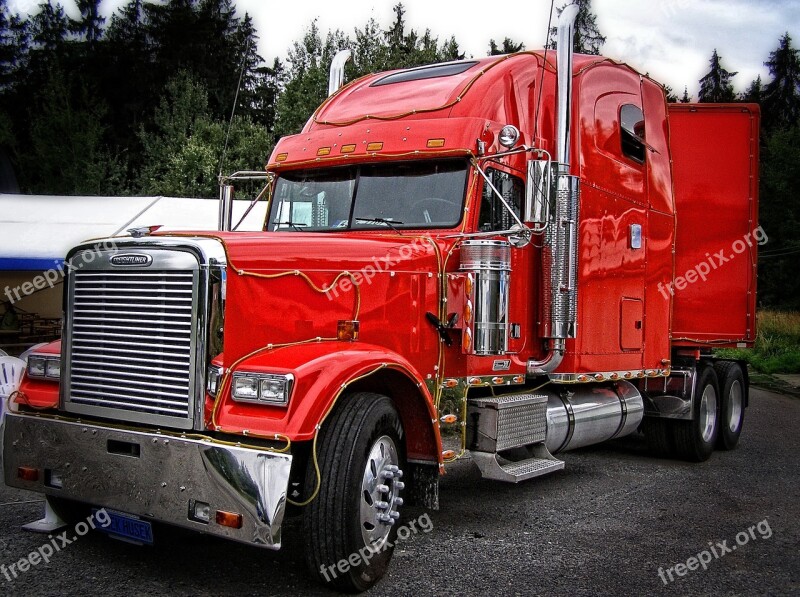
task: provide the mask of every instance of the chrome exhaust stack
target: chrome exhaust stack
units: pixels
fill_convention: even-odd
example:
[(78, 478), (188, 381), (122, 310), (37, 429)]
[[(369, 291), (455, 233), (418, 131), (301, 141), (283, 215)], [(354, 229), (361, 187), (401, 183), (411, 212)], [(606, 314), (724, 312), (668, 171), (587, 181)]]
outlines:
[(352, 57), (352, 51), (348, 49), (338, 51), (331, 63), (329, 79), (328, 95), (332, 95), (341, 88), (344, 82), (344, 70), (346, 62)]
[(542, 251), (542, 266), (543, 276), (542, 287), (543, 311), (541, 335), (548, 340), (548, 354), (543, 360), (528, 362), (528, 375), (550, 374), (559, 366), (564, 356), (566, 339), (575, 337), (577, 293), (578, 211), (579, 195), (579, 178), (570, 174), (573, 45), (578, 6), (571, 5), (564, 8), (559, 18), (557, 30), (558, 100), (556, 146), (555, 183), (551, 200), (553, 206), (545, 233)]

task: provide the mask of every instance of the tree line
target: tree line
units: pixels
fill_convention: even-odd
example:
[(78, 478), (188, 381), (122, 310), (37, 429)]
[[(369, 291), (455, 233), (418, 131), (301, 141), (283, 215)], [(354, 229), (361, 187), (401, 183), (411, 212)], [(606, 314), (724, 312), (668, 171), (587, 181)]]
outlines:
[[(342, 48), (353, 49), (353, 60), (346, 65), (347, 80), (372, 72), (465, 58), (455, 36), (441, 40), (429, 30), (420, 31), (407, 27), (403, 4), (395, 5), (393, 21), (385, 29), (372, 18), (349, 34), (339, 30), (322, 33), (315, 20), (284, 57), (267, 64), (258, 53), (258, 36), (249, 14), (238, 15), (233, 0), (170, 0), (160, 3), (131, 0), (107, 20), (100, 14), (100, 0), (77, 0), (79, 16), (73, 20), (56, 1), (44, 0), (30, 16), (12, 13), (6, 0), (0, 0), (0, 150), (10, 159), (23, 192), (57, 194), (215, 196), (218, 172), (261, 168), (279, 136), (298, 132), (327, 93), (328, 68), (333, 55)], [(800, 56), (787, 32), (767, 58), (770, 80), (757, 79), (737, 95), (732, 80), (737, 73), (726, 69), (716, 49), (712, 53), (707, 74), (700, 79), (699, 102), (757, 102), (762, 108), (761, 222), (771, 239), (760, 257), (760, 302), (771, 306), (800, 308), (800, 280), (790, 268), (800, 254), (798, 193), (800, 188)], [(607, 38), (600, 32), (589, 0), (576, 0), (579, 6), (575, 43), (575, 51), (599, 55)], [(524, 45), (506, 37), (501, 43), (489, 39), (488, 55), (524, 51)], [(692, 102), (687, 86), (680, 98), (667, 86), (670, 101)], [(556, 47), (553, 30), (547, 44)]]

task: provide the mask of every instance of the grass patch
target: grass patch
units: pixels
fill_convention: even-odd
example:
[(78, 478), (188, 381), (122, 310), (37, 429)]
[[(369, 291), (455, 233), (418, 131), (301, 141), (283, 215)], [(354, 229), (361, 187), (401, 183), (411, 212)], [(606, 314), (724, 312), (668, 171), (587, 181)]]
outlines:
[(796, 312), (766, 311), (757, 313), (758, 329), (754, 349), (720, 349), (715, 352), (719, 357), (740, 359), (749, 363), (754, 370), (766, 374), (795, 374), (800, 373), (800, 313)]

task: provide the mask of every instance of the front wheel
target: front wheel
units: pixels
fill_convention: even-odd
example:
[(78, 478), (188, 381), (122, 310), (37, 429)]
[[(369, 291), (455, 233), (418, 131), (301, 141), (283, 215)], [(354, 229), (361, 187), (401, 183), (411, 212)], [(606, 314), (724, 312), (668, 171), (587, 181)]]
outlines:
[[(321, 430), (317, 443), (320, 472), (320, 488), (317, 497), (305, 510), (303, 516), (304, 533), (308, 540), (306, 559), (312, 573), (324, 583), (344, 591), (364, 591), (374, 585), (385, 573), (392, 555), (396, 532), (396, 524), (403, 501), (399, 495), (403, 488), (404, 434), (398, 413), (388, 397), (363, 391), (344, 398)], [(312, 488), (317, 484), (316, 473), (311, 466), (307, 478), (307, 487)]]

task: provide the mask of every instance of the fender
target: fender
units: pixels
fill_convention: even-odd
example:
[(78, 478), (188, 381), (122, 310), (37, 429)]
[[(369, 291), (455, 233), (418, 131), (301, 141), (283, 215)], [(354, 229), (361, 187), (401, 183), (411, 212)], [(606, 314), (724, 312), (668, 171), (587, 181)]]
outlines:
[(226, 372), (230, 376), (235, 372), (277, 373), (294, 375), (294, 382), (287, 407), (235, 402), (231, 396), (230, 383), (222, 384), (212, 428), (222, 432), (274, 439), (287, 438), (292, 441), (307, 441), (313, 439), (317, 430), (337, 401), (348, 389), (356, 391), (373, 391), (386, 394), (393, 399), (403, 422), (407, 437), (408, 458), (441, 462), (442, 444), (434, 400), (420, 374), (406, 359), (381, 347), (369, 344), (324, 341), (277, 348), (251, 356), (236, 365), (235, 370)]
[[(22, 378), (19, 389), (19, 393), (14, 400), (17, 403), (25, 404), (37, 409), (57, 408), (59, 403), (59, 392), (60, 380), (47, 378), (47, 379), (32, 378), (28, 377), (26, 367), (26, 371)], [(37, 348), (33, 353), (39, 355), (60, 355), (61, 349), (61, 340), (56, 340)]]

